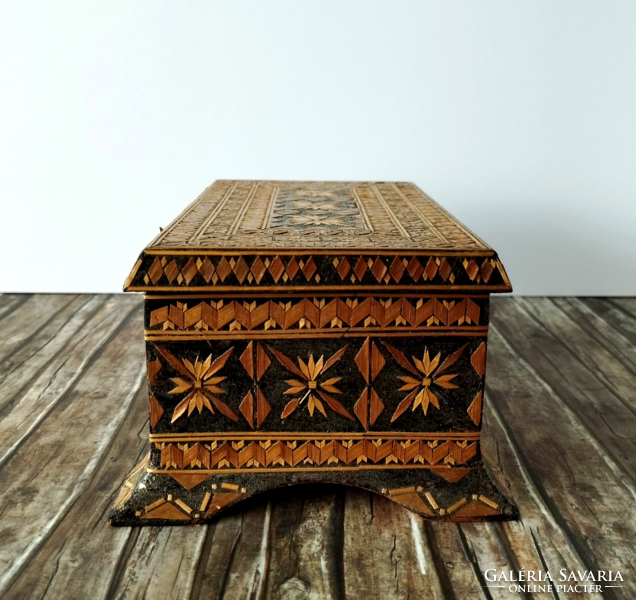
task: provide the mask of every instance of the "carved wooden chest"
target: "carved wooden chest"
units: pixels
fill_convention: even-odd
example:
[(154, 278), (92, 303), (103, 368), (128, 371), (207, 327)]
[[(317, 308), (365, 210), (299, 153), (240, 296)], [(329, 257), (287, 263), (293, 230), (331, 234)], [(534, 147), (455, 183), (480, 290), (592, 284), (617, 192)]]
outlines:
[(274, 487), (307, 482), (333, 482), (363, 487), (388, 497), (428, 519), (461, 520), (514, 517), (517, 509), (493, 478), (480, 452), (480, 431), (485, 373), (490, 293), (512, 290), (497, 254), (411, 183), (335, 183), (256, 181), (216, 181), (143, 251), (125, 283), (125, 291), (145, 292), (145, 328), (150, 422), (150, 454), (127, 477), (110, 517), (113, 525), (201, 523), (239, 500)]

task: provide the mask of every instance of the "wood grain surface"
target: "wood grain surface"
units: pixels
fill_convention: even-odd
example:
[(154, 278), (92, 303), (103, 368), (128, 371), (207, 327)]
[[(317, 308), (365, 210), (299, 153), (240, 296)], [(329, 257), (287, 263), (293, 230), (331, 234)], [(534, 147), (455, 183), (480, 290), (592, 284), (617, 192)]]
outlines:
[[(0, 548), (0, 597), (6, 599), (282, 599), (412, 599), (587, 598), (632, 599), (636, 592), (636, 299), (511, 298), (493, 299), (484, 418), (484, 449), (510, 487), (521, 513), (520, 521), (477, 524), (426, 523), (395, 503), (361, 490), (336, 486), (303, 486), (273, 491), (240, 503), (208, 527), (110, 528), (105, 517), (128, 470), (148, 452), (148, 426), (141, 298), (116, 295), (0, 295)], [(621, 570), (623, 588), (604, 588), (603, 593), (509, 593), (507, 589), (485, 587), (483, 572), (487, 568), (537, 570)]]

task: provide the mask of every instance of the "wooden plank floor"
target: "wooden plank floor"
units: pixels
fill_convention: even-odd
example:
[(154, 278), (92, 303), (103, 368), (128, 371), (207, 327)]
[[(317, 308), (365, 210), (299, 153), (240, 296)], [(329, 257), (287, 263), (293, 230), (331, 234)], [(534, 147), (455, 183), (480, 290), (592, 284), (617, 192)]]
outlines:
[[(475, 524), (428, 524), (386, 499), (360, 490), (334, 486), (301, 486), (290, 492), (274, 492), (240, 503), (211, 526), (163, 528), (111, 528), (105, 518), (125, 474), (148, 451), (141, 298), (119, 295), (0, 295), (0, 549), (0, 597), (8, 599), (272, 599), (293, 600), (330, 598), (383, 599), (608, 598), (636, 599), (636, 299), (556, 298), (496, 298), (493, 307), (484, 426), (484, 450), (499, 466), (508, 481), (523, 518), (518, 522)], [(537, 570), (621, 570), (624, 588), (605, 588), (603, 593), (511, 594), (505, 589), (484, 587), (483, 571), (488, 568)]]

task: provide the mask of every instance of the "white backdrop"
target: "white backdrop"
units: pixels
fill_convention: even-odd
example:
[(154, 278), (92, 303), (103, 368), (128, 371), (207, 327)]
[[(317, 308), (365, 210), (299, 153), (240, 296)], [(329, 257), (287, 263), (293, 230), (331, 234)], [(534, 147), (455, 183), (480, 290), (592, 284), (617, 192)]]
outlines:
[(16, 1), (3, 3), (0, 16), (0, 197), (2, 222), (0, 284), (3, 291), (118, 291), (143, 245), (216, 178), (413, 180), (499, 251), (518, 294), (636, 294), (636, 3), (631, 0), (552, 0), (406, 1), (351, 0), (165, 1)]

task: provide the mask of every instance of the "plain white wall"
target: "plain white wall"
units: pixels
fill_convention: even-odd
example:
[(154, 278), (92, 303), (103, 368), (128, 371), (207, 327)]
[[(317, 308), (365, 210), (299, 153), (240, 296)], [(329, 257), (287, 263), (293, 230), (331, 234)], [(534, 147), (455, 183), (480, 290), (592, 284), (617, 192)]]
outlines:
[(0, 196), (2, 221), (0, 283), (3, 291), (118, 291), (142, 247), (186, 205), (216, 178), (410, 180), (419, 185), (499, 251), (518, 294), (636, 294), (636, 4), (633, 0), (525, 0), (433, 1), (324, 0), (192, 1), (25, 1), (4, 2), (0, 16)]

